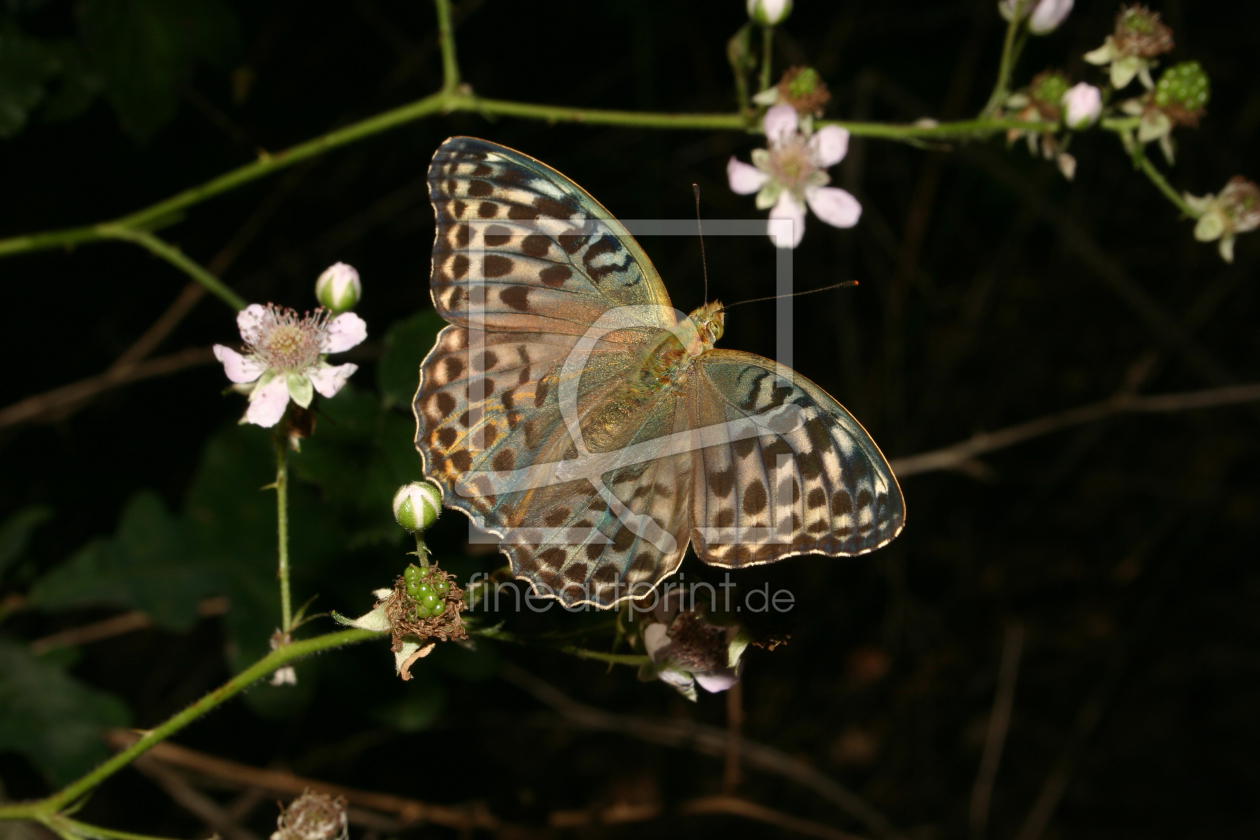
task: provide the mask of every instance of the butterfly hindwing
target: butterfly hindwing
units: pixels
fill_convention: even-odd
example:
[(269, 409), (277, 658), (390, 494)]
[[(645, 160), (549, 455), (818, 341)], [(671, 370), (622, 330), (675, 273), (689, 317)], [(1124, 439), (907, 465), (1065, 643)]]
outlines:
[(855, 418), (832, 397), (804, 377), (754, 354), (715, 349), (701, 355), (694, 366), (691, 411), (696, 429), (737, 429), (740, 423), (759, 422), (759, 433), (726, 440), (697, 449), (693, 513), (697, 529), (692, 535), (700, 558), (713, 565), (736, 566), (764, 563), (795, 554), (815, 553), (837, 556), (860, 555), (885, 545), (899, 533), (904, 523), (904, 503), (899, 486), (880, 450)]

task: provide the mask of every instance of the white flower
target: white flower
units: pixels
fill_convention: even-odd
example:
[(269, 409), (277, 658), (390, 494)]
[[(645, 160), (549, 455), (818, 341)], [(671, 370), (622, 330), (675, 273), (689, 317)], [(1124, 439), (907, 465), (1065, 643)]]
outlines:
[(782, 22), (792, 11), (792, 0), (747, 0), (746, 6), (749, 17), (754, 21), (763, 26), (773, 26)]
[(252, 304), (237, 315), (238, 328), (247, 348), (244, 354), (222, 345), (214, 345), (215, 356), (224, 365), (225, 373), (241, 392), (249, 394), (249, 406), (242, 421), (266, 427), (274, 426), (283, 416), (290, 399), (303, 408), (310, 406), (314, 391), (326, 397), (334, 396), (358, 367), (352, 363), (332, 367), (325, 360), (326, 354), (344, 352), (366, 339), (366, 324), (359, 316), (347, 312), (330, 319), (324, 309), (301, 317), (291, 309)]
[(846, 190), (825, 186), (831, 180), (825, 169), (841, 161), (847, 152), (849, 132), (834, 125), (812, 132), (802, 131), (796, 110), (789, 105), (777, 105), (767, 111), (763, 124), (769, 148), (753, 150), (753, 166), (731, 157), (727, 169), (730, 188), (738, 194), (756, 193), (756, 206), (760, 209), (770, 208), (770, 234), (776, 247), (795, 248), (803, 237), (806, 205), (824, 222), (837, 227), (853, 227), (861, 215), (861, 204)]
[(655, 611), (656, 620), (643, 630), (643, 644), (653, 663), (643, 671), (643, 676), (662, 680), (693, 701), (697, 699), (696, 684), (711, 693), (728, 690), (738, 681), (741, 657), (748, 644), (748, 637), (738, 625), (721, 626), (710, 622), (698, 608), (681, 608), (681, 594), (676, 590), (668, 595)]
[(339, 262), (326, 269), (319, 277), (316, 284), (316, 297), (324, 307), (334, 312), (342, 312), (353, 308), (361, 298), (362, 288), (359, 273), (350, 265)]
[(1081, 82), (1069, 89), (1062, 99), (1062, 106), (1065, 111), (1065, 122), (1071, 129), (1078, 130), (1084, 129), (1094, 124), (1100, 115), (1102, 107), (1101, 91), (1097, 87)]
[(1001, 15), (1008, 21), (1013, 18), (1016, 10), (1022, 3), (1024, 15), (1028, 17), (1028, 27), (1031, 34), (1044, 35), (1056, 30), (1073, 8), (1074, 0), (1000, 0), (998, 7)]
[(1255, 183), (1241, 176), (1234, 176), (1219, 194), (1196, 197), (1189, 194), (1184, 195), (1185, 201), (1199, 215), (1194, 232), (1196, 240), (1204, 242), (1220, 240), (1218, 247), (1220, 255), (1225, 262), (1232, 263), (1234, 256), (1234, 242), (1237, 234), (1251, 231), (1260, 228), (1260, 190)]

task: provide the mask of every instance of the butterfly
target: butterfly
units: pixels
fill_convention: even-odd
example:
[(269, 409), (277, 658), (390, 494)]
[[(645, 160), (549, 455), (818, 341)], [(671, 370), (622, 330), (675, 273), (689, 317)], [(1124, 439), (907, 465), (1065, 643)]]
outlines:
[(609, 607), (627, 598), (644, 596), (678, 569), (689, 542), (704, 562), (729, 569), (759, 564), (798, 554), (857, 555), (879, 549), (901, 533), (905, 501), (886, 460), (860, 423), (825, 391), (791, 370), (754, 354), (713, 348), (724, 327), (724, 310), (715, 300), (688, 315), (674, 310), (659, 274), (631, 234), (580, 186), (536, 159), (485, 140), (454, 136), (437, 148), (427, 178), (436, 218), (431, 280), (432, 301), (447, 325), (424, 360), (413, 408), (417, 421), (416, 442), (427, 476), (442, 488), (444, 505), (463, 511), (480, 527), (498, 536), (515, 576), (565, 605)]

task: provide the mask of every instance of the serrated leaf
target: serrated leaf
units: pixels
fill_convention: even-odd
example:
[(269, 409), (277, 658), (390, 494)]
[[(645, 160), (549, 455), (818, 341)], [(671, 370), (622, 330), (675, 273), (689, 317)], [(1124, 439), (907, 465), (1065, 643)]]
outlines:
[(64, 785), (86, 772), (109, 755), (100, 737), (102, 729), (127, 725), (127, 709), (118, 699), (80, 682), (55, 665), (31, 655), (26, 648), (0, 639), (0, 750), (13, 750), (24, 755), (45, 772), (54, 786)]
[(123, 511), (116, 534), (111, 538), (94, 540), (64, 563), (37, 581), (27, 598), (31, 606), (48, 611), (93, 605), (108, 605), (144, 611), (157, 625), (174, 630), (187, 630), (197, 619), (197, 606), (201, 600), (224, 589), (222, 578), (215, 569), (192, 554), (195, 542), (188, 525), (169, 514), (161, 500), (149, 490), (134, 494)]
[(387, 400), (394, 404), (409, 407), (418, 388), (420, 364), (435, 342), (437, 334), (446, 324), (433, 308), (426, 308), (401, 321), (396, 322), (389, 327), (383, 339), (383, 351), (378, 367), (378, 387)]

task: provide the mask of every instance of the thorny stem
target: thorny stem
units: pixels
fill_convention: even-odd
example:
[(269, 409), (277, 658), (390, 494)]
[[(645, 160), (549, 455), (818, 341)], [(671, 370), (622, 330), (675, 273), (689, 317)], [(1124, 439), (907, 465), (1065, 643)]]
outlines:
[(75, 820), (63, 815), (54, 815), (44, 824), (63, 837), (80, 838), (92, 838), (92, 840), (166, 840), (163, 838), (109, 829)]
[(197, 263), (184, 255), (181, 250), (148, 231), (110, 224), (98, 225), (102, 237), (113, 238), (137, 244), (184, 272), (210, 292), (238, 311), (243, 309), (248, 305), (243, 299), (216, 277)]
[(455, 91), (460, 85), (460, 74), (456, 56), (449, 0), (435, 0), (438, 23), (438, 34), (441, 52), (443, 68), (443, 92), (450, 93)]
[[(649, 656), (638, 654), (617, 654), (591, 650), (570, 645), (557, 645), (543, 644), (544, 647), (550, 647), (581, 659), (595, 660), (608, 663), (639, 667), (651, 661)], [(494, 626), (481, 629), (469, 629), (469, 634), (522, 645), (535, 644), (517, 635)]]
[[(314, 653), (378, 637), (383, 634), (368, 630), (351, 629), (331, 633), (283, 646), (273, 651), (222, 685), (142, 735), (134, 744), (118, 753), (81, 778), (45, 799), (29, 802), (0, 805), (0, 820), (34, 820), (50, 826), (62, 810), (75, 803), (101, 783), (153, 747), (283, 665)], [(113, 833), (111, 837), (135, 837)]]
[(1142, 150), (1139, 148), (1135, 156), (1135, 160), (1138, 166), (1161, 192), (1186, 216), (1193, 219), (1199, 218), (1200, 213), (1191, 208), (1184, 199), (1168, 182)]
[(774, 27), (767, 25), (762, 28), (763, 38), (762, 62), (761, 63), (759, 92), (767, 90), (770, 86)]
[(282, 433), (277, 433), (274, 437), (277, 467), (276, 479), (274, 484), (277, 500), (278, 564), (278, 577), (280, 586), (282, 619), (282, 631), (287, 641), (292, 627), (288, 541), (287, 492), (287, 443)]
[(991, 96), (982, 112), (982, 116), (992, 116), (1007, 98), (1009, 94), (1010, 77), (1019, 51), (1016, 46), (1016, 37), (1022, 26), (1022, 13), (1030, 0), (1018, 0), (1005, 34), (997, 79)]

